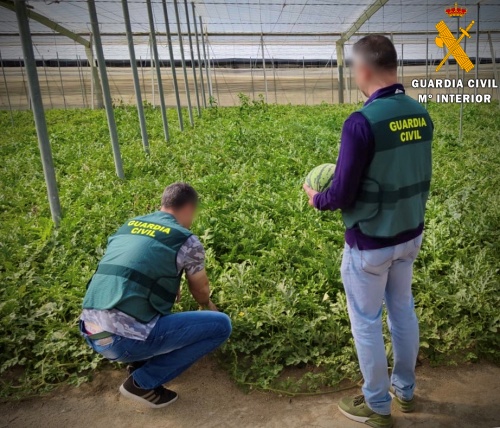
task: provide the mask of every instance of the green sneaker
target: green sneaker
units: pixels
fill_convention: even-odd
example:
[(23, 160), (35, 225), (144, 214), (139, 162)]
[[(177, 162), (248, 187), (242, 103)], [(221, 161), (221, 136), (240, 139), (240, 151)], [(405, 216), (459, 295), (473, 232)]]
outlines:
[(393, 427), (393, 420), (391, 415), (380, 415), (371, 410), (366, 403), (363, 395), (360, 395), (353, 398), (346, 397), (340, 400), (338, 407), (341, 413), (345, 415), (348, 418), (357, 422), (360, 422), (375, 428), (389, 428)]
[(405, 400), (397, 396), (395, 391), (392, 387), (390, 390), (390, 395), (392, 396), (393, 400), (396, 404), (396, 406), (401, 412), (406, 413), (410, 413), (414, 411), (415, 409), (415, 397), (410, 400)]

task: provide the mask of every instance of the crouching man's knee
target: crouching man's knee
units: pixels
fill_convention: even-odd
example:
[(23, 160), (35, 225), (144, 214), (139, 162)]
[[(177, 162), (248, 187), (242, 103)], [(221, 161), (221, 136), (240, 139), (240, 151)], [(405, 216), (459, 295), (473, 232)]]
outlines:
[(218, 314), (217, 312), (218, 317), (218, 321), (220, 325), (221, 336), (223, 336), (225, 341), (229, 337), (232, 331), (232, 327), (231, 320), (229, 316), (223, 313), (219, 312)]

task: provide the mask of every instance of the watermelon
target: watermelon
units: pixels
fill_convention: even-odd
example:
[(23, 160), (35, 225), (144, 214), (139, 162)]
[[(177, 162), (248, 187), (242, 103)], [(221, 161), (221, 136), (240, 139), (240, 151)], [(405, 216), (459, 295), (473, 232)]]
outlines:
[(336, 165), (331, 163), (327, 163), (318, 166), (312, 169), (309, 173), (306, 178), (305, 183), (315, 191), (322, 192), (329, 188), (332, 182), (333, 177)]

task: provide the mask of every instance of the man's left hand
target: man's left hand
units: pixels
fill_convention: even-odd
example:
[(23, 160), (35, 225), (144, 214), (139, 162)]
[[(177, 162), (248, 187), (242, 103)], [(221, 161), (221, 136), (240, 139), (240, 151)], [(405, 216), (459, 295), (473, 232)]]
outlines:
[(314, 208), (314, 204), (313, 200), (315, 194), (320, 193), (314, 190), (306, 184), (305, 185), (304, 183), (303, 188), (307, 195), (309, 200), (309, 205), (313, 206)]

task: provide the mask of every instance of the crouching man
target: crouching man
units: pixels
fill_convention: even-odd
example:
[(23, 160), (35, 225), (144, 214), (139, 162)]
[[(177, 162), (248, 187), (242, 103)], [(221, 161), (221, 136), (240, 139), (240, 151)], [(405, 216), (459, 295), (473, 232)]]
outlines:
[[(81, 333), (92, 348), (110, 361), (128, 363), (129, 376), (120, 387), (120, 392), (125, 396), (154, 408), (164, 407), (174, 402), (178, 397), (177, 393), (161, 386), (179, 375), (200, 358), (220, 346), (231, 334), (231, 322), (228, 316), (220, 312), (210, 299), (209, 283), (204, 265), (205, 251), (198, 238), (189, 231), (197, 208), (198, 195), (192, 187), (184, 183), (174, 183), (164, 190), (160, 211), (127, 221), (108, 241), (108, 247), (89, 285), (84, 299), (80, 325)], [(172, 307), (180, 295), (180, 282), (185, 271), (191, 295), (206, 311), (184, 312), (171, 314)]]

